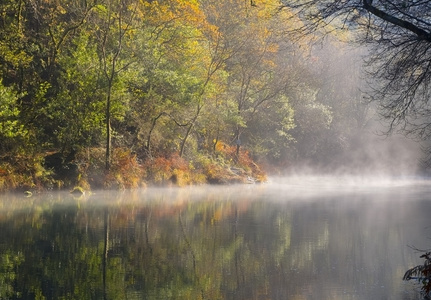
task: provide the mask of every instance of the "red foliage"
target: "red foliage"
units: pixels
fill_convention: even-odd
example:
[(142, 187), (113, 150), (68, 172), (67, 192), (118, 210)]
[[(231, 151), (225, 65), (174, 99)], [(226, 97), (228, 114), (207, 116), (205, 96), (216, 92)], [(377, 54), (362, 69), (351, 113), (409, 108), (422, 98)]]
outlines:
[(150, 159), (145, 162), (144, 167), (147, 172), (147, 180), (156, 184), (171, 184), (186, 185), (191, 183), (191, 172), (188, 163), (176, 153), (170, 156), (166, 157), (158, 157)]
[(109, 188), (113, 185), (122, 188), (134, 188), (139, 187), (144, 173), (143, 169), (139, 163), (135, 154), (133, 154), (127, 149), (118, 148), (113, 151), (112, 158), (112, 162), (111, 167), (105, 178), (105, 183)]

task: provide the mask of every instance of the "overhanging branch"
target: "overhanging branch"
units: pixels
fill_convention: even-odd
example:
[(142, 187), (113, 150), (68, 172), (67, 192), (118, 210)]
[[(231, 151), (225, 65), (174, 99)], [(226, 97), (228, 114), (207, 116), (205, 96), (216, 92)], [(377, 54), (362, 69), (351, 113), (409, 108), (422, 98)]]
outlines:
[(408, 21), (398, 18), (383, 11), (372, 5), (372, 0), (363, 0), (363, 8), (372, 14), (378, 17), (383, 20), (388, 22), (399, 27), (406, 29), (418, 36), (419, 39), (424, 40), (431, 42), (431, 34), (428, 32)]

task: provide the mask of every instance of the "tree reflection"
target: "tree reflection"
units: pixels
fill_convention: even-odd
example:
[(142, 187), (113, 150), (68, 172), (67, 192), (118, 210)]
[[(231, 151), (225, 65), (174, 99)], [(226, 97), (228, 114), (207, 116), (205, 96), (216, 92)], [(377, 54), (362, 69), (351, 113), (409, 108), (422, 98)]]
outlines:
[[(361, 215), (350, 199), (349, 209), (322, 202), (313, 202), (313, 210), (306, 203), (255, 201), (260, 189), (255, 188), (237, 193), (192, 193), (186, 189), (165, 191), (147, 198), (144, 194), (117, 194), (114, 199), (100, 195), (84, 199), (60, 198), (48, 202), (35, 200), (23, 207), (21, 202), (16, 209), (0, 210), (0, 299), (236, 299), (293, 299), (308, 295), (320, 295), (322, 299), (340, 298), (337, 289), (327, 288), (333, 286), (348, 286), (353, 282), (361, 282), (354, 288), (363, 289), (378, 282), (388, 273), (386, 267), (374, 268), (382, 264), (372, 254), (377, 252), (387, 253), (392, 244), (399, 243), (392, 234)], [(394, 211), (380, 209), (380, 217), (397, 215)], [(362, 268), (376, 269), (365, 277), (357, 271)], [(357, 295), (343, 293), (343, 299), (354, 299)], [(402, 229), (401, 225), (390, 227), (395, 232)], [(373, 297), (371, 292), (363, 291), (363, 295)], [(394, 224), (401, 223), (394, 219)]]
[(0, 299), (7, 299), (18, 296), (20, 295), (16, 292), (14, 290), (13, 284), (16, 278), (16, 274), (15, 269), (22, 263), (23, 258), (21, 253), (14, 254), (7, 251), (1, 254), (0, 259)]
[[(174, 205), (132, 203), (98, 207), (81, 200), (72, 201), (66, 205), (59, 203), (43, 208), (35, 203), (24, 216), (18, 211), (1, 218), (2, 239), (0, 246), (2, 261), (0, 278), (3, 283), (0, 298), (11, 299), (44, 297), (48, 299), (70, 298), (75, 299), (114, 299), (140, 297), (148, 299), (216, 299), (254, 297), (256, 289), (251, 287), (256, 285), (263, 291), (267, 285), (264, 278), (259, 279), (262, 256), (268, 254), (264, 247), (257, 249), (253, 243), (270, 244), (264, 238), (268, 230), (253, 226), (253, 218), (260, 217), (249, 211), (251, 205), (245, 200), (241, 202), (221, 201), (200, 201), (192, 205), (178, 197)], [(285, 242), (286, 229), (280, 228)], [(250, 236), (249, 228), (258, 230)], [(279, 256), (273, 264), (279, 264)], [(280, 248), (280, 244), (273, 247)]]

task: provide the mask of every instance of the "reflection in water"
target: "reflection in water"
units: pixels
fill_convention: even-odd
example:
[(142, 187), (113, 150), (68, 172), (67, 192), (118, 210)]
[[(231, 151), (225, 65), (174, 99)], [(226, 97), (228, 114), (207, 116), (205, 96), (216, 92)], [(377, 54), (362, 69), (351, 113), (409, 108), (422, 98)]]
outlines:
[(13, 195), (1, 195), (0, 203), (0, 299), (61, 299), (352, 299), (420, 299), (417, 285), (401, 280), (407, 269), (420, 263), (417, 253), (407, 246), (429, 249), (431, 202), (428, 198), (431, 186), (427, 181), (356, 182), (338, 179), (334, 181), (315, 177), (275, 181), (266, 185), (153, 189), (125, 192), (100, 192), (78, 198), (62, 193), (36, 195), (30, 198)]

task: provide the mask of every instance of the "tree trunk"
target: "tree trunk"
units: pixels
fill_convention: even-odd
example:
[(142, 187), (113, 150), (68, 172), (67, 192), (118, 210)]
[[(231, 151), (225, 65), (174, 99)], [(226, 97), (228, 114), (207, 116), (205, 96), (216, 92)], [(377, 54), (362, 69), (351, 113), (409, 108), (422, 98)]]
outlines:
[(236, 156), (235, 158), (238, 163), (239, 160), (239, 155), (241, 143), (240, 138), (240, 130), (239, 125), (236, 130), (236, 135), (235, 133), (236, 139)]
[(186, 142), (196, 121), (199, 115), (202, 108), (201, 104), (198, 104), (197, 110), (195, 115), (190, 123), (190, 124), (186, 132), (186, 134), (182, 141), (181, 145), (180, 152), (179, 156), (182, 157), (184, 153), (185, 145)]
[(106, 138), (106, 148), (105, 167), (108, 172), (110, 170), (111, 162), (111, 123), (110, 125), (111, 117), (110, 111), (111, 101), (111, 94), (112, 84), (110, 83), (109, 82), (107, 99), (106, 114), (106, 129), (107, 133)]
[(182, 141), (181, 145), (180, 152), (179, 156), (182, 157), (184, 152), (185, 146), (185, 144), (192, 129), (194, 125), (194, 121), (196, 120), (197, 116), (196, 116), (191, 123), (188, 128), (186, 132), (186, 134)]
[(158, 120), (162, 115), (167, 114), (163, 112), (156, 116), (158, 117), (153, 118), (152, 122), (151, 127), (148, 134), (147, 139), (146, 148), (147, 146), (148, 157), (152, 158), (151, 147), (151, 136), (154, 129)]

